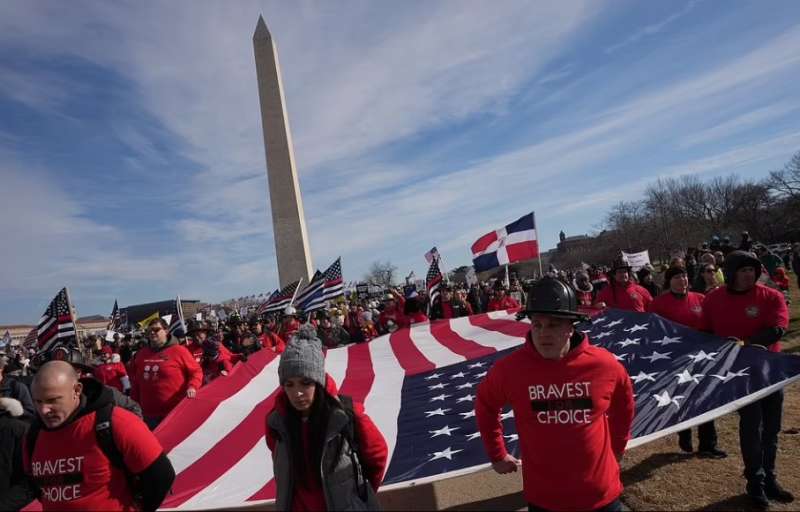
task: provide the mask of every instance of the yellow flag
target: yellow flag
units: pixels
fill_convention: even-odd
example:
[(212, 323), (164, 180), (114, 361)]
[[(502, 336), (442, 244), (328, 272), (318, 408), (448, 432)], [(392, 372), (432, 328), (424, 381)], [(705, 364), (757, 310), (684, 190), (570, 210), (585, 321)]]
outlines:
[(152, 321), (159, 318), (160, 316), (158, 311), (156, 311), (141, 321), (137, 322), (138, 326), (142, 329), (143, 329)]

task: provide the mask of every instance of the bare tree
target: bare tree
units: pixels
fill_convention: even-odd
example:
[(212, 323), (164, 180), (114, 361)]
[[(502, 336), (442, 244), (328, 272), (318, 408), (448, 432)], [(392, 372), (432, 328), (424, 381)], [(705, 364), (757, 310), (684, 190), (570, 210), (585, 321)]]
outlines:
[(389, 261), (381, 262), (380, 260), (372, 263), (369, 271), (365, 276), (365, 280), (374, 284), (389, 287), (394, 285), (398, 268)]

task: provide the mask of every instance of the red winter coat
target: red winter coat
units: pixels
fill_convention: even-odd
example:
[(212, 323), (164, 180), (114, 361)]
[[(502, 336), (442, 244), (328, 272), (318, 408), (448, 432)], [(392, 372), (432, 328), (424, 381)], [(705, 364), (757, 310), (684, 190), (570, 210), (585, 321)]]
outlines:
[(509, 295), (505, 295), (501, 298), (496, 298), (491, 300), (488, 305), (487, 310), (490, 311), (497, 311), (516, 308), (521, 307), (518, 301)]
[(290, 320), (286, 320), (281, 324), (280, 333), (281, 338), (288, 342), (291, 341), (291, 337), (300, 329), (300, 323), (295, 317)]
[(107, 363), (96, 366), (93, 373), (96, 379), (102, 383), (113, 387), (123, 392), (122, 378), (128, 376), (128, 374), (124, 364), (120, 363)]
[[(355, 432), (358, 437), (359, 453), (359, 459), (363, 467), (365, 476), (370, 482), (376, 492), (382, 482), (388, 456), (388, 448), (384, 437), (366, 413), (362, 403), (353, 402), (353, 409), (355, 421)], [(318, 468), (311, 468), (307, 459), (307, 477), (303, 485), (294, 485), (291, 510), (326, 510), (326, 504), (319, 473)], [(276, 398), (275, 403), (266, 417), (267, 421), (274, 412), (285, 417), (287, 409), (291, 406), (285, 393), (281, 392)], [(274, 453), (279, 440), (274, 431), (267, 424), (265, 439), (269, 449)], [(330, 376), (326, 374), (326, 392), (332, 396), (337, 396), (338, 392), (336, 384)], [(308, 431), (306, 422), (301, 436), (304, 443), (308, 443)]]
[(232, 355), (230, 351), (223, 345), (219, 343), (219, 352), (217, 358), (212, 361), (207, 357), (203, 358), (202, 368), (203, 374), (203, 381), (205, 385), (222, 375), (223, 370), (228, 374), (232, 371), (233, 365), (231, 361)]
[(199, 343), (195, 340), (192, 340), (186, 344), (186, 347), (192, 355), (195, 360), (196, 360), (198, 364), (202, 364), (203, 358), (203, 347), (201, 343)]
[(390, 320), (395, 323), (398, 329), (409, 326), (409, 320), (400, 309), (396, 309), (390, 313), (385, 310), (380, 313), (378, 320), (378, 324), (382, 332), (389, 332), (388, 324)]
[(141, 404), (144, 417), (163, 418), (186, 396), (186, 392), (189, 387), (199, 390), (203, 381), (203, 373), (200, 366), (186, 347), (172, 343), (160, 350), (156, 351), (147, 346), (143, 348), (137, 353), (134, 363), (134, 378), (132, 384), (131, 397)]
[(618, 498), (623, 489), (617, 458), (623, 454), (630, 432), (634, 414), (634, 403), (631, 381), (624, 367), (605, 349), (590, 345), (587, 336), (561, 360), (546, 360), (537, 352), (528, 334), (526, 343), (519, 349), (495, 362), (478, 388), (475, 409), (477, 422), (485, 448), (491, 461), (500, 461), (507, 453), (499, 413), (504, 405), (511, 405), (521, 448), (524, 496), (527, 502), (548, 510), (589, 510), (601, 508)]
[(606, 307), (638, 312), (645, 312), (653, 299), (648, 290), (641, 286), (629, 281), (625, 287), (613, 281), (611, 281), (597, 294), (596, 303), (604, 302)]
[[(751, 290), (742, 294), (729, 292), (727, 285), (718, 288), (706, 295), (703, 307), (702, 330), (723, 337), (735, 337), (743, 340), (747, 343), (749, 338), (763, 329), (777, 327), (787, 329), (789, 322), (788, 310), (783, 293), (760, 284), (756, 284)], [(768, 347), (771, 352), (781, 352), (780, 342), (776, 342)]]
[(262, 348), (266, 349), (271, 350), (279, 354), (284, 352), (286, 344), (283, 338), (277, 334), (273, 332), (269, 331), (264, 331), (259, 338), (262, 344)]
[(660, 315), (665, 318), (699, 331), (702, 327), (703, 304), (705, 297), (703, 294), (689, 291), (685, 296), (681, 297), (677, 296), (670, 291), (666, 291), (654, 299), (649, 307), (649, 311)]

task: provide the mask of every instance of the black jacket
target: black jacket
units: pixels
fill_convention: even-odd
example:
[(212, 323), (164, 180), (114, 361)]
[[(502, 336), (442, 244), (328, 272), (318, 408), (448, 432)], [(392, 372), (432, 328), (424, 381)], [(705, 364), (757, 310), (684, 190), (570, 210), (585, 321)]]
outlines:
[(0, 384), (0, 397), (7, 398), (12, 398), (17, 400), (21, 403), (25, 413), (22, 419), (28, 421), (32, 420), (36, 414), (30, 392), (25, 384), (20, 381), (15, 377), (6, 375)]
[[(461, 300), (451, 299), (450, 303), (453, 313), (453, 318), (463, 317), (468, 315), (468, 311), (465, 304)], [(433, 320), (443, 318), (442, 308), (442, 304), (441, 300), (437, 300), (434, 304), (431, 309), (430, 319)]]
[(35, 491), (24, 473), (22, 466), (22, 447), (28, 424), (3, 412), (0, 416), (0, 510), (18, 510), (35, 499)]

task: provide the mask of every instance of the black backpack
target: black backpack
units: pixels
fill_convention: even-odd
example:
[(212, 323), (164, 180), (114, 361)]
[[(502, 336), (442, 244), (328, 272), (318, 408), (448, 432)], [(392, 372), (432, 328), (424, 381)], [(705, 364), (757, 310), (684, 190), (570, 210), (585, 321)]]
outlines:
[[(111, 465), (122, 470), (127, 479), (135, 501), (141, 503), (141, 488), (140, 479), (128, 470), (125, 465), (123, 457), (114, 440), (113, 435), (112, 415), (115, 403), (108, 403), (95, 411), (95, 432), (97, 443), (103, 453), (108, 459)], [(28, 430), (26, 440), (26, 448), (29, 462), (32, 460), (36, 442), (42, 425), (37, 419)]]

